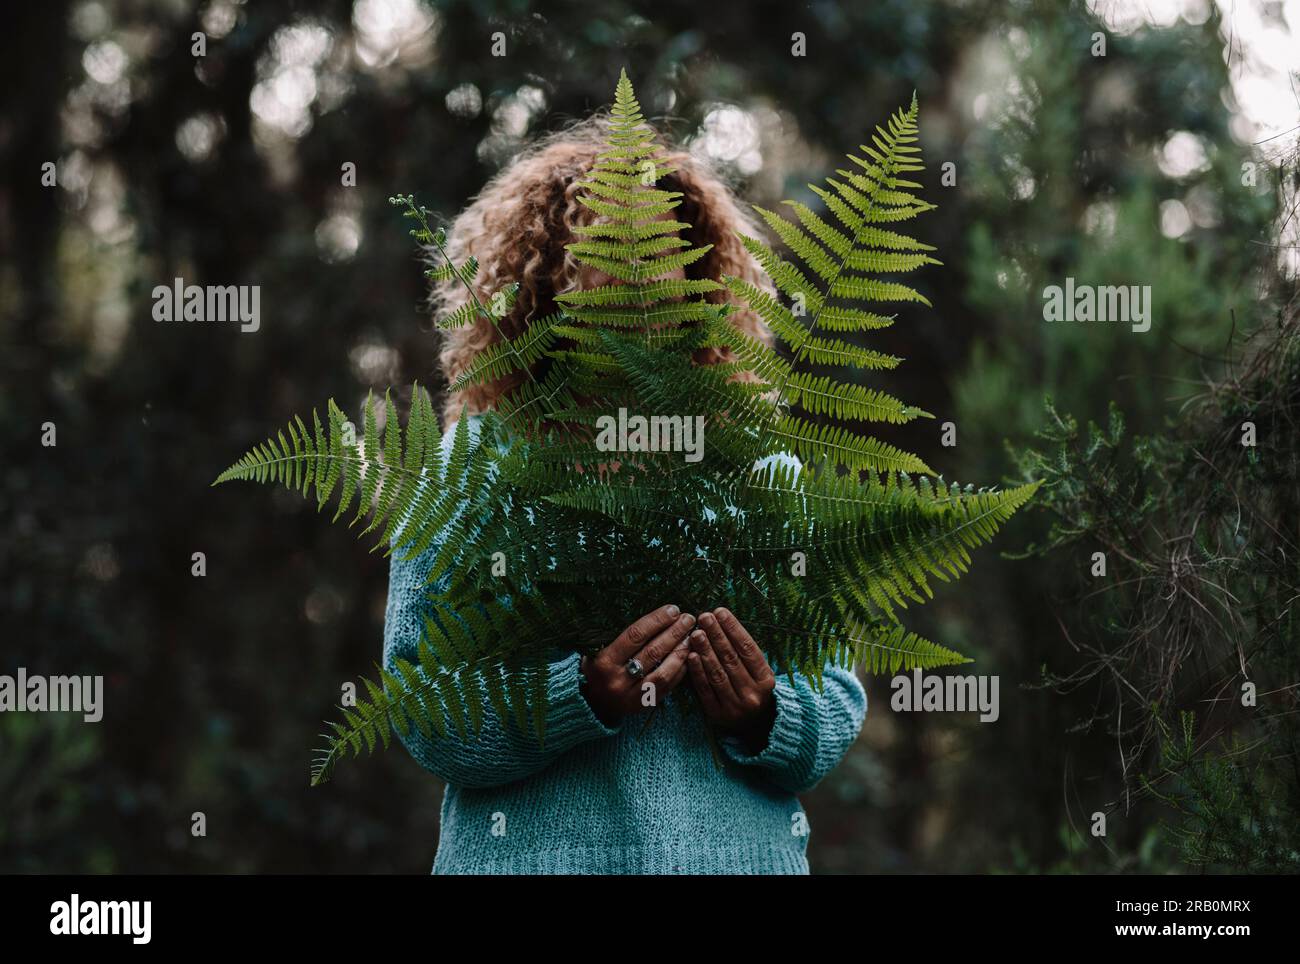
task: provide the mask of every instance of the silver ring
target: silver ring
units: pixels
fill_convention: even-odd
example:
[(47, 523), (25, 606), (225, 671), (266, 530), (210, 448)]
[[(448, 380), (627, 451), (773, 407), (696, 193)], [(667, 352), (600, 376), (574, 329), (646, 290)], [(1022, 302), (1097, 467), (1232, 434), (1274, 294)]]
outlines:
[(634, 657), (627, 662), (626, 667), (627, 674), (636, 679), (642, 678), (645, 674), (645, 669), (642, 663)]

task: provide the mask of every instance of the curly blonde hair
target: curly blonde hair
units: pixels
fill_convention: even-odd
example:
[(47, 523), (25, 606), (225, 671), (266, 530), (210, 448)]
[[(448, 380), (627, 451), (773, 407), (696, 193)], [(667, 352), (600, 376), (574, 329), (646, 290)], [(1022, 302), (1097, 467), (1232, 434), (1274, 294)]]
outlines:
[[(595, 213), (577, 201), (581, 181), (605, 146), (609, 118), (599, 116), (542, 139), (493, 177), (448, 229), (447, 252), (458, 265), (472, 255), (479, 263), (473, 294), (486, 305), (494, 293), (514, 281), (520, 284), (512, 311), (496, 325), (480, 316), (473, 324), (445, 332), (440, 349), (440, 366), (450, 385), (482, 350), (506, 337), (516, 338), (532, 320), (557, 311), (556, 295), (577, 289), (581, 266), (564, 247), (576, 239), (573, 228), (594, 222)], [(683, 193), (676, 219), (692, 226), (685, 234), (693, 246), (714, 245), (707, 255), (687, 268), (687, 277), (719, 279), (724, 275), (737, 276), (771, 293), (770, 282), (741, 242), (738, 234), (759, 236), (755, 224), (741, 210), (730, 188), (698, 158), (661, 140), (663, 161), (677, 168), (660, 179), (659, 187)], [(470, 414), (487, 411), (524, 376), (517, 374), (512, 378), (469, 386), (458, 392), (448, 391), (443, 407), (443, 424), (450, 424), (464, 411)], [(429, 301), (436, 316), (451, 312), (471, 300), (467, 286), (454, 280), (435, 284)], [(772, 335), (755, 313), (739, 305), (728, 317), (738, 329), (771, 345)], [(704, 364), (733, 360), (729, 348), (710, 348), (696, 353), (695, 362)], [(707, 296), (715, 304), (735, 299), (722, 289)]]

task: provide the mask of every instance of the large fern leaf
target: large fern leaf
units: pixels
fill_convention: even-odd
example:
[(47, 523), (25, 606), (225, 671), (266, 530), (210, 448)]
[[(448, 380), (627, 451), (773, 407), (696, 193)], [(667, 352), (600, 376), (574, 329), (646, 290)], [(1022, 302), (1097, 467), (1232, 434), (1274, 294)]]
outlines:
[[(916, 101), (892, 115), (824, 186), (812, 186), (825, 210), (787, 201), (793, 219), (757, 210), (789, 257), (753, 237), (742, 242), (771, 279), (771, 289), (737, 277), (707, 277), (708, 247), (689, 243), (665, 154), (641, 114), (630, 80), (620, 75), (605, 145), (581, 183), (578, 200), (591, 214), (567, 248), (594, 281), (557, 297), (562, 309), (508, 336), (502, 322), (514, 308), (515, 287), (482, 293), (475, 259), (453, 263), (443, 233), (411, 196), (396, 197), (417, 241), (434, 258), (430, 279), (468, 288), (468, 302), (438, 322), (443, 329), (488, 323), (496, 335), (453, 385), (510, 384), (493, 412), (441, 436), (429, 396), (416, 385), (404, 430), (391, 395), (364, 405), (361, 436), (332, 400), (308, 422), (296, 418), (217, 478), (284, 485), (301, 492), (389, 552), (429, 556), (429, 600), (434, 609), (411, 661), (397, 659), (364, 682), (365, 695), (338, 712), (313, 767), (313, 783), (327, 779), (340, 760), (389, 745), (392, 730), (404, 739), (472, 739), (488, 714), (541, 740), (545, 738), (547, 659), (557, 651), (593, 652), (608, 643), (609, 629), (672, 598), (696, 613), (725, 601), (762, 643), (775, 670), (819, 682), (827, 665), (864, 665), (871, 673), (954, 665), (966, 657), (905, 628), (900, 615), (967, 570), (972, 556), (1033, 494), (1036, 484), (996, 492), (944, 483), (919, 457), (867, 434), (870, 423), (904, 424), (930, 414), (859, 378), (892, 370), (902, 360), (864, 345), (860, 338), (893, 323), (895, 306), (930, 302), (902, 278), (938, 262), (931, 248), (896, 227), (931, 209), (909, 176), (921, 170)], [(667, 447), (608, 448), (601, 427), (630, 413), (680, 428), (702, 417), (708, 443), (696, 462)], [(736, 304), (756, 313), (786, 347), (785, 356), (731, 323)], [(701, 366), (694, 359), (705, 348), (726, 349), (733, 361)]]

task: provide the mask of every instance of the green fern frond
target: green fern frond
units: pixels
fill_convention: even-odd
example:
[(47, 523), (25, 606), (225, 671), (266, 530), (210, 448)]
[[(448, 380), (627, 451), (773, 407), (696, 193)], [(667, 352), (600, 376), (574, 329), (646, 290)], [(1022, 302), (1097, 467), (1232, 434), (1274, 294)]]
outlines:
[(792, 404), (798, 404), (811, 414), (825, 414), (839, 420), (875, 421), (896, 424), (906, 423), (916, 418), (934, 418), (929, 412), (905, 404), (895, 397), (857, 384), (833, 381), (829, 376), (818, 377), (808, 373), (793, 373), (787, 382), (787, 392)]
[[(332, 400), (305, 420), (296, 418), (221, 473), (214, 484), (242, 480), (291, 487), (389, 552), (427, 564), (429, 614), (415, 644), (364, 680), (356, 705), (339, 707), (312, 768), (312, 783), (325, 782), (339, 761), (404, 741), (472, 740), (490, 720), (538, 743), (546, 739), (548, 667), (558, 653), (595, 652), (610, 642), (610, 630), (672, 598), (692, 613), (726, 602), (762, 644), (775, 671), (820, 687), (827, 666), (863, 664), (873, 674), (959, 664), (965, 657), (904, 627), (898, 613), (933, 597), (935, 584), (956, 579), (1038, 486), (982, 491), (947, 483), (918, 457), (865, 433), (871, 423), (900, 424), (934, 416), (860, 380), (860, 375), (893, 370), (902, 359), (862, 344), (863, 335), (894, 324), (893, 304), (931, 304), (907, 279), (938, 261), (934, 249), (896, 227), (932, 209), (912, 175), (922, 170), (916, 103), (895, 113), (815, 192), (821, 208), (785, 201), (790, 216), (756, 209), (784, 253), (753, 237), (739, 239), (768, 278), (708, 277), (710, 248), (689, 242), (673, 165), (647, 124), (625, 71), (620, 75), (603, 147), (580, 181), (576, 198), (595, 218), (574, 230), (566, 251), (600, 282), (558, 295), (556, 313), (502, 325), (514, 310), (517, 285), (482, 297), (478, 262), (451, 260), (445, 235), (410, 195), (392, 198), (431, 260), (430, 281), (466, 288), (465, 304), (437, 321), (444, 330), (489, 323), (497, 333), (450, 386), (453, 392), (488, 383), (508, 385), (494, 411), (442, 433), (428, 394), (415, 385), (405, 426), (391, 394), (365, 401), (359, 432)], [(752, 312), (788, 351), (736, 323), (740, 311)], [(702, 427), (707, 444), (686, 452), (686, 427)], [(807, 571), (790, 572), (791, 553), (801, 553)], [(636, 439), (611, 437), (636, 422)]]
[(498, 430), (496, 421), (489, 416), (478, 439), (470, 441), (468, 421), (461, 420), (445, 461), (436, 415), (427, 393), (417, 384), (412, 389), (412, 403), (405, 439), (390, 392), (384, 397), (385, 428), (380, 433), (373, 398), (369, 395), (362, 411), (363, 435), (355, 439), (355, 429), (332, 399), (327, 404), (328, 431), (313, 409), (311, 430), (297, 417), (273, 437), (248, 452), (218, 476), (213, 486), (236, 480), (279, 485), (299, 491), (305, 497), (314, 493), (319, 510), (337, 493), (333, 522), (352, 512), (351, 527), (369, 515), (371, 521), (358, 531), (362, 536), (383, 530), (375, 547), (417, 554), (457, 517), (464, 502), (491, 482), (491, 468), (497, 455), (494, 439)]
[(564, 319), (563, 315), (557, 313), (532, 321), (526, 330), (518, 337), (493, 344), (484, 349), (452, 384), (452, 391), (459, 391), (470, 385), (493, 381), (503, 378), (522, 367), (530, 367), (540, 360), (554, 344), (557, 336), (556, 329)]
[[(741, 279), (724, 279), (730, 289), (764, 319), (793, 352), (791, 371), (779, 387), (779, 400), (805, 405), (808, 413), (841, 419), (901, 421), (920, 413), (888, 397), (846, 382), (814, 381), (798, 369), (801, 364), (830, 365), (866, 370), (895, 367), (899, 359), (837, 339), (816, 336), (820, 324), (833, 331), (863, 331), (887, 326), (894, 319), (851, 302), (913, 302), (928, 306), (931, 302), (911, 286), (873, 276), (906, 273), (938, 261), (924, 252), (934, 249), (902, 234), (874, 226), (880, 223), (907, 220), (935, 207), (906, 190), (920, 185), (897, 175), (922, 169), (916, 122), (918, 110), (915, 98), (909, 110), (897, 110), (861, 149), (868, 159), (849, 155), (860, 171), (838, 170), (841, 180), (826, 178), (827, 188), (809, 185), (827, 204), (829, 220), (800, 203), (790, 203), (796, 222), (764, 208), (755, 209), (798, 261), (785, 260), (756, 238), (741, 239), (779, 290), (796, 303), (796, 313)], [(853, 470), (930, 472), (920, 459), (846, 427), (835, 428), (774, 414), (762, 434), (785, 438), (791, 449), (808, 458), (827, 459)], [(798, 322), (801, 314), (809, 319), (806, 327)]]
[(873, 438), (855, 433), (848, 428), (817, 424), (795, 416), (784, 415), (767, 426), (767, 433), (805, 460), (812, 462), (828, 462), (832, 465), (842, 465), (852, 470), (868, 470), (878, 472), (919, 472), (933, 474), (932, 470), (919, 457)]

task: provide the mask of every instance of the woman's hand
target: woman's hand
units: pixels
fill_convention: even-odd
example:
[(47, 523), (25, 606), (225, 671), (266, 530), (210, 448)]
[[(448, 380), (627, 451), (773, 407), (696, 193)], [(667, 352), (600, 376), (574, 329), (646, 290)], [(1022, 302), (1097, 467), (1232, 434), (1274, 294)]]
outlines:
[[(611, 643), (594, 656), (583, 661), (582, 671), (586, 679), (585, 696), (595, 715), (607, 726), (614, 726), (625, 716), (645, 709), (644, 695), (646, 683), (651, 685), (655, 705), (685, 678), (688, 647), (685, 638), (696, 622), (693, 616), (681, 613), (677, 606), (668, 605), (655, 610), (630, 625)], [(633, 658), (641, 665), (642, 676), (629, 672)]]
[(775, 677), (760, 648), (734, 615), (724, 607), (699, 616), (699, 627), (689, 637), (690, 651), (687, 661), (691, 681), (706, 717), (725, 733), (740, 739), (750, 753), (758, 753), (765, 747), (776, 717)]

